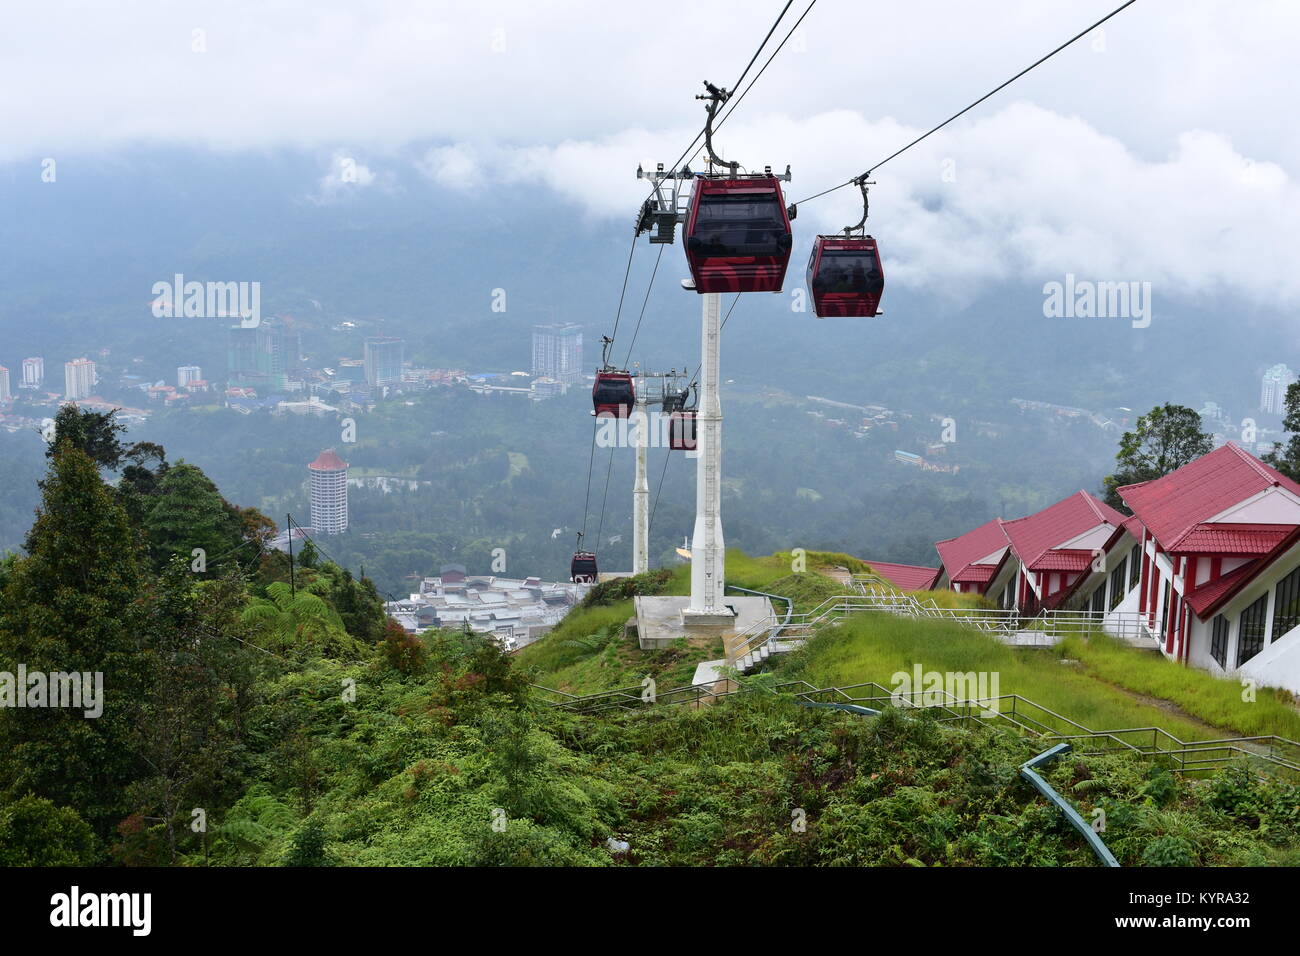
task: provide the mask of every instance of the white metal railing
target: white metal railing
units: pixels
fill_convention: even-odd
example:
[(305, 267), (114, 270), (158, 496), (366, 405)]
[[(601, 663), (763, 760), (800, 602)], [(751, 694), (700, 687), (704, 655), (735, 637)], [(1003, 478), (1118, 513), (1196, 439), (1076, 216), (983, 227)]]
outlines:
[(779, 640), (799, 639), (818, 626), (839, 623), (847, 615), (863, 611), (873, 611), (936, 620), (944, 620), (1000, 637), (1043, 635), (1040, 643), (1053, 643), (1061, 637), (1101, 630), (1137, 646), (1158, 647), (1159, 636), (1149, 625), (1147, 616), (1139, 611), (1044, 610), (1032, 615), (1023, 615), (1015, 609), (991, 608), (942, 608), (932, 599), (921, 600), (910, 594), (881, 587), (876, 579), (855, 576), (852, 581), (857, 592), (828, 598), (810, 612), (788, 614), (784, 621), (771, 614), (752, 624), (733, 638), (733, 660), (738, 661), (766, 644)]

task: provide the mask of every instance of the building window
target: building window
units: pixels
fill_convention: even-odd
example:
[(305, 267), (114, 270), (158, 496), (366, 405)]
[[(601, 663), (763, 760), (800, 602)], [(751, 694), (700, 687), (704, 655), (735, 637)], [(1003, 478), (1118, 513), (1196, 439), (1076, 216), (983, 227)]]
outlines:
[(1106, 589), (1104, 581), (1092, 594), (1090, 605), (1090, 611), (1096, 614), (1100, 614), (1104, 612), (1105, 606), (1105, 597)]
[(1164, 585), (1163, 594), (1162, 607), (1160, 617), (1160, 632), (1162, 635), (1166, 634), (1170, 603), (1171, 587), (1170, 582), (1166, 581)]
[(1267, 622), (1266, 615), (1268, 596), (1267, 592), (1242, 612), (1238, 632), (1238, 646), (1237, 663), (1238, 667), (1253, 658), (1263, 647)]
[(1221, 613), (1212, 620), (1212, 636), (1210, 650), (1211, 656), (1221, 667), (1226, 669), (1226, 661), (1229, 629), (1230, 625), (1226, 618)]
[(1139, 584), (1141, 565), (1141, 558), (1140, 545), (1135, 544), (1132, 549), (1129, 559), (1129, 573), (1128, 586), (1130, 590)]
[(1300, 567), (1298, 567), (1279, 582), (1275, 601), (1272, 634), (1275, 641), (1300, 623)]
[(1123, 599), (1126, 593), (1125, 588), (1127, 557), (1110, 573), (1110, 590), (1109, 609), (1113, 610)]

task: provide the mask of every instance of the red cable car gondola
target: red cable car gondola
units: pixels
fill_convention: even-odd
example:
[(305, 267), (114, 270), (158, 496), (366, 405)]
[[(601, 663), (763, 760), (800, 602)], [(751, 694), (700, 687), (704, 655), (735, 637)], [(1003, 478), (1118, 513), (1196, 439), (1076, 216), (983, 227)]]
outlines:
[(700, 293), (746, 292), (781, 292), (792, 246), (791, 227), (779, 180), (771, 175), (742, 176), (734, 174), (721, 176), (701, 176), (694, 181), (685, 222), (685, 248), (696, 291)]
[(579, 584), (593, 584), (597, 582), (598, 572), (595, 553), (587, 551), (576, 551), (571, 562), (571, 582)]
[(618, 371), (607, 368), (598, 372), (592, 391), (594, 413), (598, 416), (604, 415), (620, 418), (628, 418), (635, 403), (635, 392), (632, 375), (626, 371)]
[(823, 235), (816, 238), (808, 264), (807, 282), (811, 292), (815, 314), (820, 317), (866, 317), (877, 315), (885, 278), (876, 240), (870, 236)]
[(696, 411), (678, 411), (671, 413), (669, 424), (669, 450), (692, 451), (697, 450)]

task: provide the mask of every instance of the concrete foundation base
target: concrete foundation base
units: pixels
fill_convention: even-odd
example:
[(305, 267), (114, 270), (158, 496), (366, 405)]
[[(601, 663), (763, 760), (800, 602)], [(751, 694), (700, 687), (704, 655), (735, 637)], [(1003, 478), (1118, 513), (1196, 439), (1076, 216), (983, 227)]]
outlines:
[(770, 602), (766, 597), (750, 596), (727, 596), (725, 606), (735, 611), (734, 615), (728, 614), (689, 617), (690, 623), (683, 623), (683, 613), (689, 606), (689, 596), (637, 596), (635, 601), (639, 647), (644, 650), (668, 647), (681, 638), (692, 640), (732, 635), (772, 616), (773, 610)]

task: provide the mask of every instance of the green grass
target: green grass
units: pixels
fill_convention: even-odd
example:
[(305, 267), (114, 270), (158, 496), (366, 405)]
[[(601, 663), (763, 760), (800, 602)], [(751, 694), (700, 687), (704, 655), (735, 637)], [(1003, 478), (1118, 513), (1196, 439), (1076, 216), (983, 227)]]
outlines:
[(1282, 724), (1278, 710), (1265, 710), (1262, 704), (1238, 704), (1234, 711), (1223, 701), (1224, 711), (1206, 712), (1214, 721), (1195, 713), (1196, 721), (1131, 696), (1085, 666), (1062, 662), (1078, 653), (1072, 649), (1018, 649), (1005, 646), (992, 638), (950, 623), (868, 613), (853, 617), (839, 627), (821, 633), (804, 649), (778, 665), (780, 677), (798, 677), (821, 686), (846, 685), (870, 681), (892, 688), (892, 675), (920, 664), (925, 671), (998, 673), (1000, 694), (1018, 694), (1096, 731), (1157, 726), (1185, 740), (1235, 736), (1249, 725), (1254, 733), (1281, 733), (1292, 725)]
[(1293, 697), (1285, 692), (1269, 688), (1256, 688), (1255, 702), (1242, 702), (1243, 689), (1239, 681), (1219, 678), (1200, 670), (1183, 666), (1162, 656), (1143, 652), (1101, 635), (1086, 640), (1078, 636), (1067, 637), (1060, 646), (1066, 656), (1080, 660), (1087, 672), (1101, 680), (1122, 686), (1131, 691), (1167, 700), (1206, 723), (1230, 729), (1239, 735), (1250, 736), (1274, 734), (1300, 741), (1300, 712), (1296, 711)]
[[(633, 600), (621, 600), (603, 606), (574, 608), (553, 631), (514, 655), (520, 666), (533, 669), (535, 683), (570, 693), (586, 694), (635, 685), (648, 675), (654, 677), (661, 689), (690, 684), (697, 663), (723, 657), (721, 641), (679, 643), (675, 647), (654, 651), (641, 651), (634, 641), (621, 635), (624, 623), (635, 614)], [(810, 611), (829, 597), (844, 593), (842, 585), (810, 569), (829, 564), (848, 565), (856, 560), (849, 556), (809, 551), (805, 558), (810, 571), (792, 575), (792, 556), (789, 552), (755, 559), (734, 548), (727, 553), (727, 583), (793, 598), (798, 611)], [(684, 596), (690, 590), (690, 565), (675, 567), (667, 584), (655, 593)], [(784, 614), (784, 607), (776, 606), (777, 613)]]
[[(643, 652), (634, 639), (624, 636), (623, 627), (634, 614), (634, 600), (628, 599), (594, 606), (580, 606), (571, 611), (554, 630), (514, 655), (516, 665), (530, 670), (536, 683), (569, 693), (581, 695), (637, 685), (647, 676), (653, 677), (661, 690), (689, 684), (699, 662), (722, 657), (721, 642), (691, 644), (684, 640), (669, 648)], [(689, 565), (675, 568), (666, 586), (656, 593), (684, 594), (689, 592)]]
[(945, 589), (943, 590), (919, 591), (909, 592), (922, 603), (932, 601), (939, 607), (947, 609), (960, 608), (992, 608), (996, 606), (992, 601), (982, 595), (971, 593), (961, 593)]

